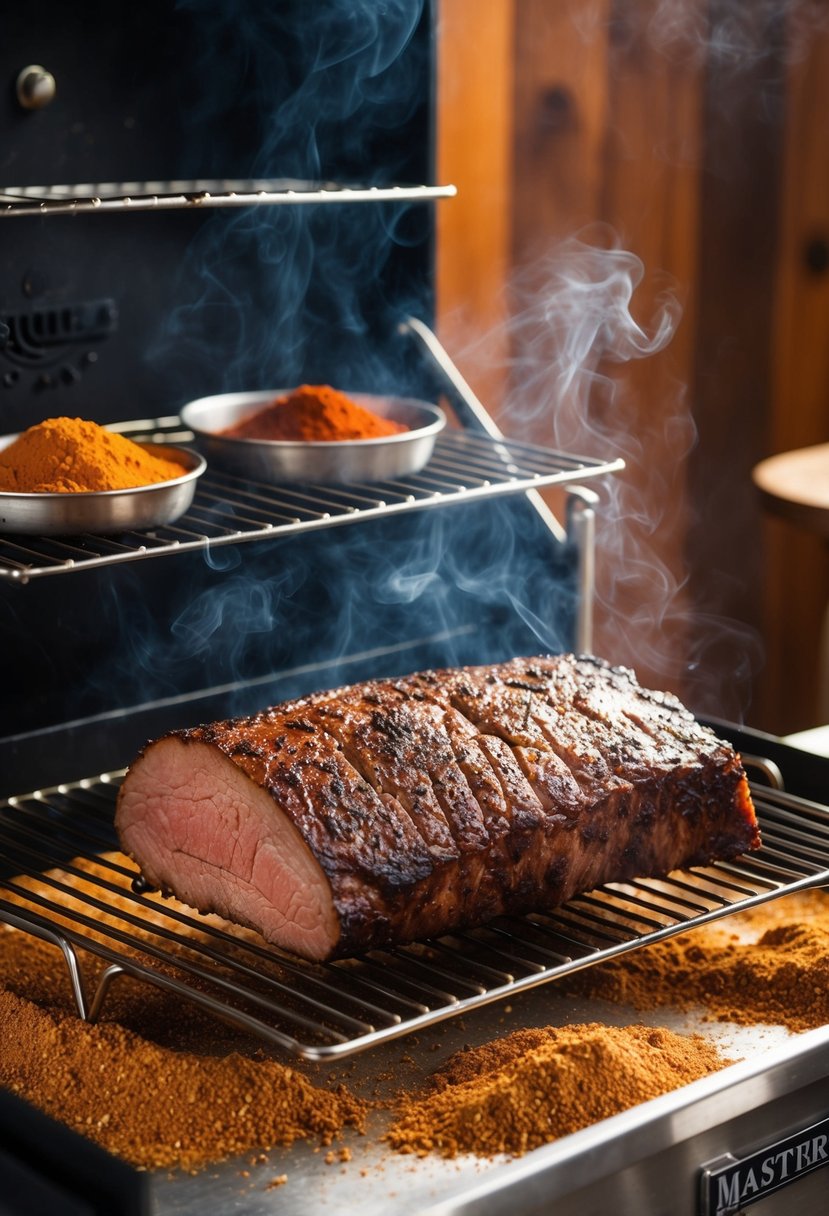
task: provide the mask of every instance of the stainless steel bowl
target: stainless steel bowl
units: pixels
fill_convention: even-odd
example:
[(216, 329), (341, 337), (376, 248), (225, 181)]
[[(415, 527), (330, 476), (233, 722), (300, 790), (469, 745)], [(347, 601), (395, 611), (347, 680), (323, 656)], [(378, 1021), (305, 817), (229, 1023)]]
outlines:
[[(148, 529), (171, 523), (185, 512), (192, 503), (197, 480), (207, 467), (202, 455), (187, 448), (153, 443), (142, 445), (155, 455), (177, 462), (188, 470), (183, 476), (137, 488), (90, 492), (0, 493), (0, 533), (59, 536), (86, 532), (104, 534)], [(16, 438), (16, 435), (0, 436), (0, 451)]]
[(290, 389), (277, 389), (225, 394), (202, 398), (189, 403), (181, 411), (182, 422), (194, 432), (197, 445), (211, 465), (245, 477), (275, 484), (292, 483), (317, 483), (340, 484), (383, 481), (411, 475), (421, 470), (431, 457), (436, 438), (447, 422), (440, 407), (414, 399), (354, 393), (349, 398), (378, 415), (402, 423), (408, 430), (387, 437), (355, 440), (327, 441), (284, 441), (232, 438), (219, 433), (268, 405)]

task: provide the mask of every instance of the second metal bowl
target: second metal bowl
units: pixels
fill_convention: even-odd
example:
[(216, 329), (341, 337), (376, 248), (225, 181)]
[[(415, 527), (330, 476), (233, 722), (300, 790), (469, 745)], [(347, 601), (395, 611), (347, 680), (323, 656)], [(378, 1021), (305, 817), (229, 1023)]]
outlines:
[(342, 484), (391, 480), (419, 472), (430, 459), (436, 438), (447, 422), (440, 407), (415, 399), (355, 393), (349, 395), (351, 400), (378, 415), (403, 424), (408, 429), (387, 437), (336, 441), (283, 441), (234, 438), (220, 433), (268, 405), (291, 390), (278, 388), (264, 391), (231, 393), (197, 399), (181, 409), (181, 421), (193, 431), (198, 446), (212, 467), (222, 468), (235, 474), (270, 483), (317, 483)]

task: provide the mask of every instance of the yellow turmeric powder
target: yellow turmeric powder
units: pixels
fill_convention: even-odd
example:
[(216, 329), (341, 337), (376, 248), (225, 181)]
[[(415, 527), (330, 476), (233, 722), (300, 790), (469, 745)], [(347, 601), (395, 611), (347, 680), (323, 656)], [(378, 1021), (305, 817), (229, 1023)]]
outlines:
[(93, 422), (76, 418), (58, 417), (46, 420), (28, 429), (0, 453), (0, 491), (25, 493), (64, 492), (90, 492), (133, 488), (157, 483), (184, 475), (186, 470), (183, 466), (153, 453), (122, 435), (109, 431)]

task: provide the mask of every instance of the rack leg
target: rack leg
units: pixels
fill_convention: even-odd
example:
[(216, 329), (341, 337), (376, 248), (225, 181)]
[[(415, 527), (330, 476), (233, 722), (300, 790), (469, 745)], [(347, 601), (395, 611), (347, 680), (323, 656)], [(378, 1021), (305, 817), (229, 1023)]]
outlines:
[(595, 508), (599, 500), (598, 495), (590, 489), (578, 486), (568, 486), (567, 513), (567, 532), (578, 553), (578, 602), (575, 633), (576, 652), (586, 654), (592, 653), (595, 592)]

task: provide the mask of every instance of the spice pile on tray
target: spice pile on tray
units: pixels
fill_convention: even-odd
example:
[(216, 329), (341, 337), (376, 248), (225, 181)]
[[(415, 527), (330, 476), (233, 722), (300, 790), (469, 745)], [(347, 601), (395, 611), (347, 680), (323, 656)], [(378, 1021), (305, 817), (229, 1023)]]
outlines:
[(618, 1028), (597, 1023), (519, 1031), (492, 1043), (455, 1054), (433, 1078), (431, 1093), (401, 1101), (398, 1117), (385, 1138), (395, 1149), (423, 1156), (432, 1151), (452, 1158), (465, 1151), (487, 1156), (503, 1153), (519, 1155), (712, 1073), (730, 1063), (700, 1035), (683, 1036), (666, 1029), (635, 1025)]
[(58, 417), (48, 419), (28, 429), (0, 452), (0, 491), (13, 493), (94, 492), (137, 488), (170, 480), (184, 475), (187, 471), (182, 465), (155, 454), (124, 436), (106, 429), (93, 422), (76, 418)]
[[(80, 1020), (73, 1010), (63, 963), (55, 947), (0, 924), (0, 1084), (134, 1166), (149, 1169), (177, 1166), (192, 1169), (235, 1155), (309, 1139), (327, 1146), (348, 1126), (362, 1128), (367, 1107), (340, 1085), (329, 1089), (313, 1083), (300, 1072), (275, 1059), (177, 998), (146, 985), (127, 981), (108, 996), (106, 1020), (94, 1025)], [(84, 955), (86, 974), (94, 974), (98, 961)]]
[(0, 991), (0, 1025), (4, 1035), (2, 1083), (123, 1159), (141, 1168), (194, 1167), (235, 1154), (312, 1138), (326, 1145), (348, 1125), (361, 1126), (365, 1107), (344, 1090), (332, 1091), (313, 1085), (302, 1074), (271, 1059), (257, 1059), (235, 1051), (219, 1057), (164, 1048), (113, 1022), (94, 1027), (72, 1016), (41, 1008), (6, 991)]
[(353, 401), (343, 393), (329, 386), (302, 385), (289, 393), (279, 397), (253, 414), (221, 432), (225, 437), (272, 441), (314, 441), (318, 442), (380, 438), (403, 432), (407, 429), (404, 425), (385, 418)]

